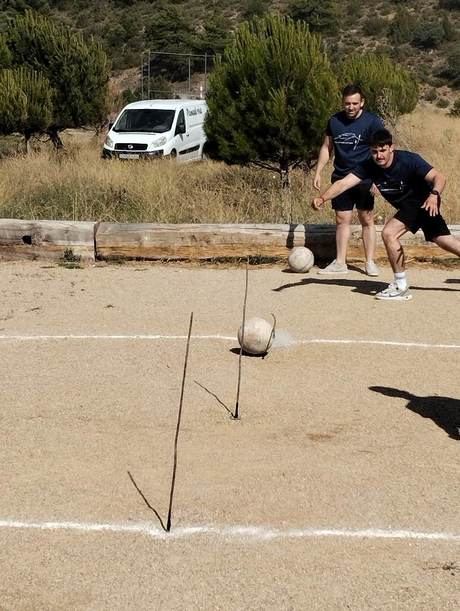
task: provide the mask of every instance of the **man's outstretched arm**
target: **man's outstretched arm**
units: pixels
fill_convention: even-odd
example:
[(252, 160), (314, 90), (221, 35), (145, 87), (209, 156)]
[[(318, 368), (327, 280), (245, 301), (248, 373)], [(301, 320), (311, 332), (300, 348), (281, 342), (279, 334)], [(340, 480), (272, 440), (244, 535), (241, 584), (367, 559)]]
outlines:
[(317, 210), (319, 210), (325, 202), (336, 197), (342, 193), (359, 184), (363, 180), (351, 173), (342, 179), (337, 181), (330, 186), (323, 194), (318, 197), (315, 197), (312, 202), (312, 207)]

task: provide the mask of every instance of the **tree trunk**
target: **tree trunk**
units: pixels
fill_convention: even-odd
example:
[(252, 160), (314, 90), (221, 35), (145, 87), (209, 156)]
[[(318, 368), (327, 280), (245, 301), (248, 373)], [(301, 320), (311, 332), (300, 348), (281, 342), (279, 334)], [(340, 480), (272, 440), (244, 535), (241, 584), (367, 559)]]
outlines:
[(48, 134), (53, 145), (56, 150), (61, 150), (65, 147), (59, 135), (59, 130), (56, 128), (51, 128), (47, 130), (47, 134)]
[(30, 142), (33, 135), (33, 131), (29, 130), (26, 129), (23, 134), (24, 138), (24, 151), (27, 156), (30, 152)]
[(280, 172), (281, 188), (284, 189), (290, 189), (290, 185), (289, 164), (287, 160), (288, 159), (281, 159), (280, 162)]

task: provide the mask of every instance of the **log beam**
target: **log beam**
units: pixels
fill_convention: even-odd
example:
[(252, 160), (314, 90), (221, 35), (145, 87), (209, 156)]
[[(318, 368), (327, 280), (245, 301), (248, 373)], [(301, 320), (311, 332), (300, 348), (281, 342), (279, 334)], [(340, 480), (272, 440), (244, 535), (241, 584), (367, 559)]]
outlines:
[[(0, 219), (0, 259), (47, 259), (89, 262), (97, 260), (170, 260), (183, 259), (196, 260), (255, 257), (262, 258), (284, 258), (293, 246), (306, 246), (312, 250), (317, 260), (331, 260), (335, 255), (335, 225), (296, 224), (130, 224), (56, 221), (30, 221), (10, 219)], [(428, 259), (432, 258), (447, 259), (454, 256), (425, 241), (422, 232), (415, 235), (407, 233), (402, 242), (408, 258)], [(360, 226), (352, 226), (348, 252), (348, 261), (363, 260), (363, 252)], [(377, 226), (377, 259), (387, 259), (381, 237), (382, 226)], [(450, 227), (453, 234), (460, 240), (460, 225)]]
[(95, 249), (94, 245), (95, 223), (88, 222), (53, 221), (41, 220), (33, 221), (14, 219), (0, 219), (0, 259), (48, 259), (78, 262), (90, 262), (95, 260)]
[[(96, 258), (104, 260), (134, 259), (155, 260), (231, 258), (239, 258), (248, 256), (274, 258), (287, 256), (288, 250), (296, 246), (306, 246), (311, 249), (317, 259), (332, 259), (335, 255), (335, 225), (297, 224), (284, 225), (264, 224), (134, 224), (99, 223), (96, 233)], [(419, 232), (415, 235), (407, 234), (402, 241), (408, 257), (419, 258), (453, 258), (431, 243), (424, 242), (423, 233)], [(352, 226), (352, 233), (349, 245), (349, 260), (362, 260), (363, 252), (360, 226)], [(387, 258), (381, 238), (382, 226), (377, 226), (377, 258)], [(450, 229), (460, 240), (460, 226), (454, 226)]]

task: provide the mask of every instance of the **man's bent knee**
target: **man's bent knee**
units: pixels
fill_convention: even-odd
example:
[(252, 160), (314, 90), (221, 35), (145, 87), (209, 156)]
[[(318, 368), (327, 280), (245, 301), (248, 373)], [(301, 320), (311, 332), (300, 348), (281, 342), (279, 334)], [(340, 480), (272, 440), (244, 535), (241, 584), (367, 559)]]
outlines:
[(395, 238), (394, 233), (390, 230), (385, 227), (382, 230), (381, 234), (382, 240), (384, 243), (388, 243), (394, 240)]

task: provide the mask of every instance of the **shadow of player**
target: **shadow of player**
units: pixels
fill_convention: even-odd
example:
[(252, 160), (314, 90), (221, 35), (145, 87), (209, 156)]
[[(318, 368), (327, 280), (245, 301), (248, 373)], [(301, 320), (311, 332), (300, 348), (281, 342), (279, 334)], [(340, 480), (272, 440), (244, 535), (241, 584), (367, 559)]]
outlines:
[[(388, 286), (388, 282), (368, 280), (337, 278), (319, 278), (310, 277), (303, 278), (297, 282), (293, 282), (284, 284), (271, 290), (275, 292), (280, 292), (286, 289), (314, 284), (321, 285), (333, 285), (337, 286), (350, 287), (352, 291), (360, 294), (373, 295), (380, 291)], [(442, 287), (423, 287), (410, 285), (410, 290), (419, 291), (431, 291), (454, 292), (459, 292), (459, 289)]]
[(382, 386), (371, 386), (369, 389), (387, 396), (401, 398), (407, 400), (406, 408), (425, 418), (429, 418), (449, 435), (449, 437), (455, 440), (460, 440), (460, 400), (437, 395), (431, 396), (420, 397), (405, 391), (394, 388)]
[(324, 285), (332, 285), (348, 287), (352, 288), (353, 292), (367, 295), (376, 293), (386, 287), (388, 283), (379, 282), (377, 281), (345, 279), (323, 279), (310, 277), (308, 278), (303, 278), (297, 282), (287, 283), (271, 290), (275, 292), (280, 292), (286, 289), (302, 286), (313, 285), (311, 284)]

